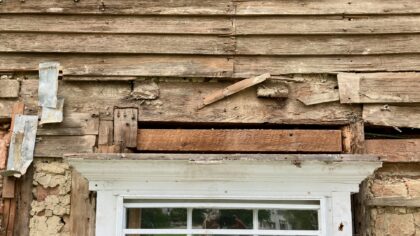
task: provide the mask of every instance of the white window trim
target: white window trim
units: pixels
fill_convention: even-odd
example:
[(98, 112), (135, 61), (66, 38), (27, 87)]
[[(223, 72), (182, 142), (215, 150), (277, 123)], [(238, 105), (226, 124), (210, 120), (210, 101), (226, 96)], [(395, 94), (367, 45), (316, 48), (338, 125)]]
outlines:
[(123, 216), (123, 198), (150, 199), (191, 199), (262, 200), (319, 199), (324, 216), (319, 219), (324, 227), (321, 231), (323, 236), (352, 236), (352, 223), (350, 194), (359, 190), (359, 183), (382, 165), (376, 157), (364, 155), (273, 155), (248, 154), (234, 155), (186, 154), (93, 154), (89, 155), (68, 155), (65, 159), (89, 180), (89, 189), (97, 192), (97, 202), (96, 235), (107, 236), (121, 236), (122, 222), (117, 216)]

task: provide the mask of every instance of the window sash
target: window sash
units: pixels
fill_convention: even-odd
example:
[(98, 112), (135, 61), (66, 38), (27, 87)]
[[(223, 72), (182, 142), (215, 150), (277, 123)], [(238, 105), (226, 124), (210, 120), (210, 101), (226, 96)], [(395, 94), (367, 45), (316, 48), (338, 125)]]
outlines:
[[(327, 216), (325, 216), (321, 206), (323, 201), (319, 198), (319, 204), (306, 204), (303, 200), (301, 204), (273, 203), (264, 203), (260, 202), (252, 203), (236, 203), (214, 202), (156, 202), (134, 203), (123, 203), (123, 199), (120, 198), (121, 213), (123, 214), (121, 218), (124, 222), (120, 222), (122, 235), (141, 234), (184, 234), (188, 236), (198, 234), (227, 235), (308, 235), (318, 236), (322, 235), (323, 224), (325, 219), (322, 218)], [(125, 222), (126, 210), (130, 208), (187, 208), (187, 229), (126, 229)], [(192, 210), (200, 208), (233, 209), (238, 209), (253, 210), (253, 229), (192, 229)], [(266, 230), (258, 229), (258, 209), (271, 209), (294, 210), (314, 210), (318, 211), (318, 230)]]

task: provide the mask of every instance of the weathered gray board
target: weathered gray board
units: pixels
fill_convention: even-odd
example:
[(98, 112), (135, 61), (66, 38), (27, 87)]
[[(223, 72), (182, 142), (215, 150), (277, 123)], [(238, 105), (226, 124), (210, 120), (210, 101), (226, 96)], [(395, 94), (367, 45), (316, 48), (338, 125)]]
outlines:
[(61, 123), (63, 120), (63, 112), (64, 102), (64, 98), (59, 98), (57, 101), (57, 106), (56, 108), (44, 107), (42, 108), (41, 119), (40, 124), (53, 123)]
[(44, 107), (57, 108), (57, 95), (58, 87), (59, 63), (55, 62), (45, 62), (39, 64), (39, 82), (38, 95), (39, 101), (38, 105)]
[(24, 174), (25, 174), (27, 169), (33, 160), (34, 151), (38, 121), (38, 116), (16, 115), (15, 118), (13, 131), (11, 139), (8, 157), (7, 168), (3, 175), (9, 176), (14, 175), (15, 177), (19, 177)]

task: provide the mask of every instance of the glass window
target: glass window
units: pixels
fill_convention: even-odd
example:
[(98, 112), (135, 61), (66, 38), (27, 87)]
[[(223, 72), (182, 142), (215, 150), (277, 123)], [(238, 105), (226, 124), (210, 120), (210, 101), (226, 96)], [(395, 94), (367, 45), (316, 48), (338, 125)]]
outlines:
[(124, 201), (124, 206), (125, 218), (122, 231), (124, 235), (146, 236), (149, 235), (181, 235), (190, 236), (194, 235), (198, 236), (219, 235), (235, 235), (239, 236), (248, 235), (321, 235), (321, 230), (319, 218), (321, 214), (320, 207), (320, 201), (316, 200), (310, 201), (213, 201), (184, 200), (170, 201), (136, 200), (130, 199)]

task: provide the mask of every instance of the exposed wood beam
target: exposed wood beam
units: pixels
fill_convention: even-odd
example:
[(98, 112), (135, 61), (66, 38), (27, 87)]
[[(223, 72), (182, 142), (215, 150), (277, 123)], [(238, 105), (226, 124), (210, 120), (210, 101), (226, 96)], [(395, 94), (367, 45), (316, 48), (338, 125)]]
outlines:
[(138, 138), (137, 149), (140, 151), (151, 151), (158, 152), (162, 151), (187, 152), (187, 151), (194, 152), (313, 152), (328, 153), (341, 152), (342, 148), (341, 139), (341, 131), (337, 130), (199, 130), (195, 129), (191, 130), (181, 129), (138, 129)]

